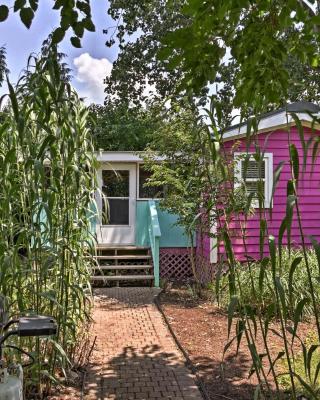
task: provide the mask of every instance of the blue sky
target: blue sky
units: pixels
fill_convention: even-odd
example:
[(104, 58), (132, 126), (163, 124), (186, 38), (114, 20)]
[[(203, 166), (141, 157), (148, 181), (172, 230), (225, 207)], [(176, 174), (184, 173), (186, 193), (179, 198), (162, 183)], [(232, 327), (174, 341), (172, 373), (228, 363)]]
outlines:
[[(72, 33), (71, 30), (60, 45), (60, 50), (68, 55), (67, 61), (72, 69), (74, 77), (72, 83), (82, 97), (86, 97), (87, 103), (96, 102), (103, 102), (104, 95), (103, 78), (110, 73), (112, 66), (112, 62), (116, 59), (118, 50), (116, 46), (110, 49), (105, 46), (105, 42), (107, 38), (102, 32), (102, 30), (114, 25), (114, 21), (107, 15), (108, 5), (108, 0), (92, 0), (92, 12), (93, 20), (96, 26), (96, 33), (85, 32), (82, 42), (82, 49), (77, 49), (71, 46), (69, 39)], [(11, 72), (10, 79), (15, 83), (21, 71), (26, 66), (27, 60), (30, 54), (39, 52), (42, 42), (54, 28), (58, 26), (59, 22), (59, 12), (52, 10), (53, 0), (41, 0), (39, 7), (30, 29), (28, 30), (21, 22), (18, 15), (12, 13), (6, 21), (0, 24), (0, 46), (5, 45), (7, 49), (7, 58), (8, 66)], [(12, 0), (2, 1), (2, 4), (12, 5)], [(0, 90), (2, 94), (6, 91), (5, 87)]]

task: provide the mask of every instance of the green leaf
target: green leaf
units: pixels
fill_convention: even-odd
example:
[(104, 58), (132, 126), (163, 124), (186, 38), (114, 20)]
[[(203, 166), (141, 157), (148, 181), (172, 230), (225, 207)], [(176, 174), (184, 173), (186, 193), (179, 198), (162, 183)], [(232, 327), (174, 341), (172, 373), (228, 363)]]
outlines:
[(78, 0), (76, 4), (77, 8), (81, 11), (87, 15), (90, 15), (91, 11), (89, 2), (83, 1)]
[(56, 384), (60, 384), (59, 383), (58, 379), (51, 374), (48, 370), (42, 370), (41, 369), (40, 374), (46, 377), (46, 378), (50, 378), (48, 379)]
[(236, 326), (236, 330), (237, 346), (236, 355), (238, 355), (239, 349), (241, 342), (242, 337), (244, 332), (245, 332), (245, 321), (242, 320), (238, 320)]
[(280, 351), (275, 359), (273, 360), (272, 365), (272, 367), (271, 365), (267, 375), (269, 375), (272, 370), (273, 366), (274, 367), (278, 360), (282, 358), (285, 354), (285, 352), (284, 351)]
[(82, 46), (81, 47), (81, 42), (79, 38), (75, 36), (72, 36), (70, 40), (72, 45), (77, 48), (81, 48)]
[(296, 201), (296, 196), (292, 195), (289, 195), (287, 198), (286, 213), (286, 219), (285, 217), (286, 222), (287, 238), (289, 252), (290, 254), (291, 244), (291, 231), (293, 215), (293, 211)]
[(1, 22), (5, 21), (8, 17), (9, 13), (9, 8), (5, 5), (1, 5), (0, 8), (0, 22)]
[(311, 241), (312, 245), (314, 248), (317, 260), (319, 274), (320, 276), (320, 245), (318, 241), (312, 236), (310, 236)]
[(271, 261), (273, 276), (275, 275), (276, 269), (276, 261), (277, 259), (276, 252), (275, 237), (271, 235), (269, 237), (269, 248)]
[(64, 0), (56, 0), (54, 5), (53, 8), (55, 10), (59, 10), (62, 6), (63, 8), (64, 2)]
[(287, 318), (287, 310), (285, 297), (285, 293), (280, 277), (276, 277), (275, 279), (275, 283), (276, 287), (280, 300), (282, 308), (283, 314), (286, 321)]
[(308, 351), (307, 358), (307, 371), (309, 379), (311, 380), (311, 365), (312, 357), (314, 353), (319, 347), (319, 345), (311, 345)]
[(59, 27), (53, 32), (52, 37), (52, 41), (55, 45), (56, 44), (60, 43), (63, 39), (65, 35), (65, 30)]
[(287, 217), (285, 217), (282, 221), (280, 227), (279, 226), (278, 238), (279, 256), (280, 260), (281, 258), (282, 246), (283, 238), (284, 234), (287, 229)]
[(32, 21), (34, 17), (34, 11), (29, 7), (25, 7), (27, 8), (22, 8), (20, 11), (20, 16), (21, 20), (25, 26), (29, 29), (32, 23)]
[(303, 387), (307, 390), (308, 394), (312, 395), (314, 400), (318, 399), (318, 395), (308, 383), (306, 383), (304, 379), (298, 374), (294, 372), (291, 373), (299, 380), (299, 381)]
[(95, 32), (96, 30), (95, 26), (90, 18), (86, 18), (82, 21), (84, 28), (85, 26), (85, 29), (91, 32)]
[(83, 24), (78, 22), (79, 23), (76, 23), (73, 27), (74, 32), (77, 37), (82, 38), (84, 33), (84, 28)]
[(229, 304), (228, 309), (228, 339), (230, 336), (231, 329), (234, 313), (238, 305), (238, 300), (237, 296), (232, 296), (232, 297)]
[(63, 308), (61, 304), (58, 302), (54, 291), (52, 290), (49, 291), (40, 293), (39, 292), (39, 296), (43, 297), (43, 298), (48, 300), (56, 305), (61, 309)]
[(61, 345), (55, 340), (51, 339), (48, 339), (49, 342), (53, 344), (54, 347), (61, 355), (67, 362), (67, 363), (71, 365), (71, 363), (65, 351)]
[(259, 290), (261, 294), (263, 290), (263, 287), (265, 275), (266, 268), (270, 261), (270, 259), (266, 257), (261, 261), (260, 265), (259, 278)]
[(290, 150), (290, 159), (292, 167), (293, 172), (293, 176), (297, 184), (299, 180), (299, 157), (297, 149), (295, 145), (291, 143), (289, 148)]
[(302, 261), (302, 257), (301, 256), (296, 258), (292, 261), (289, 273), (288, 285), (289, 293), (289, 297), (290, 305), (292, 308), (294, 290), (293, 287), (293, 279), (294, 273), (297, 267), (300, 263)]
[(288, 180), (287, 185), (287, 196), (292, 195), (294, 195), (295, 191), (294, 188), (294, 184), (293, 180), (289, 179), (291, 180)]
[(267, 228), (267, 224), (265, 219), (263, 218), (261, 218), (260, 221), (260, 238), (259, 242), (260, 254), (261, 259), (263, 256), (264, 249), (265, 239)]
[(320, 371), (320, 361), (319, 361), (316, 368), (314, 375), (314, 381), (313, 379), (314, 386), (318, 380), (318, 378)]
[(223, 354), (223, 358), (225, 354), (230, 347), (237, 337), (238, 336), (235, 336), (228, 342), (227, 343), (224, 347)]
[(304, 130), (301, 122), (299, 118), (295, 113), (291, 113), (291, 115), (294, 120), (297, 127), (300, 139), (301, 144), (303, 149), (303, 167), (305, 170), (307, 159), (307, 152), (308, 148), (307, 148), (305, 139), (304, 134)]
[(19, 118), (19, 109), (17, 97), (13, 87), (9, 81), (8, 79), (7, 82), (9, 90), (9, 96), (14, 115), (17, 122)]
[(29, 0), (29, 3), (33, 11), (36, 11), (38, 8), (38, 0)]
[[(274, 194), (278, 183), (281, 175), (281, 173), (285, 163), (284, 161), (281, 161), (274, 172), (273, 179), (273, 185), (272, 189), (271, 202), (273, 202)], [(273, 207), (270, 207), (269, 211), (270, 215), (271, 218), (272, 214)]]
[(22, 8), (26, 4), (26, 0), (16, 0), (14, 4), (14, 12), (16, 12)]
[(293, 343), (296, 336), (296, 334), (299, 322), (301, 321), (301, 317), (302, 315), (303, 309), (308, 300), (305, 298), (303, 298), (303, 299), (298, 302), (300, 303), (298, 303), (294, 313), (294, 317), (293, 322), (294, 320), (294, 325), (292, 335), (292, 343)]

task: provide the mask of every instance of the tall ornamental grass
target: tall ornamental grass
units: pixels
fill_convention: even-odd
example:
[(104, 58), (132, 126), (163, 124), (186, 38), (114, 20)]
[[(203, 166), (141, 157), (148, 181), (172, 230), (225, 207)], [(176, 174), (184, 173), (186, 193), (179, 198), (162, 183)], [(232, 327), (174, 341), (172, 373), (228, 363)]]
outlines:
[[(270, 260), (267, 258), (261, 261), (255, 261), (251, 263), (250, 274), (247, 265), (239, 262), (236, 263), (237, 276), (238, 284), (241, 285), (241, 294), (243, 302), (251, 305), (254, 309), (258, 309), (263, 316), (273, 312), (274, 317), (277, 318), (277, 309), (273, 308), (275, 292), (272, 283), (272, 266)], [(308, 277), (303, 256), (303, 251), (299, 248), (294, 248), (289, 252), (288, 248), (284, 248), (282, 254), (282, 267), (280, 274), (283, 285), (283, 293), (288, 305), (288, 317), (293, 320), (296, 307), (301, 300), (306, 299), (302, 315), (303, 319), (307, 321), (311, 321), (314, 314), (310, 292), (308, 285)], [(217, 277), (212, 287), (214, 293), (217, 285), (219, 285), (219, 305), (223, 307), (227, 307), (230, 293), (228, 284), (230, 271), (226, 272)], [(307, 255), (312, 275), (315, 278), (318, 272), (318, 264), (316, 252), (312, 249), (307, 249)], [(316, 285), (314, 293), (317, 305), (320, 311), (320, 285)], [(301, 259), (301, 268), (296, 268), (293, 275), (292, 271), (292, 259)], [(262, 273), (266, 284), (261, 287)]]
[[(70, 85), (62, 78), (61, 67), (57, 61), (56, 49), (51, 49), (46, 56), (39, 59), (30, 57), (26, 71), (14, 88), (8, 81), (9, 94), (1, 99), (2, 109), (0, 120), (0, 291), (8, 299), (10, 316), (40, 314), (53, 316), (58, 322), (58, 335), (47, 340), (25, 339), (18, 344), (35, 356), (36, 362), (25, 374), (26, 391), (30, 399), (48, 392), (51, 383), (60, 381), (72, 366), (74, 351), (79, 345), (78, 340), (90, 317), (90, 288), (88, 264), (84, 256), (84, 250), (92, 245), (93, 238), (90, 232), (91, 205), (95, 184), (95, 171), (96, 163), (87, 123), (87, 111)], [(19, 356), (7, 350), (6, 355), (9, 359)]]
[[(319, 155), (319, 137), (316, 133), (310, 139), (305, 136), (303, 127), (296, 114), (291, 114), (297, 126), (304, 157), (299, 156), (297, 147), (291, 140), (291, 124), (286, 126), (291, 172), (291, 177), (287, 179), (286, 209), (280, 228), (275, 237), (271, 235), (268, 223), (272, 210), (265, 209), (264, 204), (263, 183), (259, 182), (257, 196), (260, 208), (256, 211), (260, 222), (260, 250), (268, 245), (268, 254), (261, 252), (262, 262), (256, 264), (246, 249), (244, 254), (246, 261), (240, 269), (233, 247), (234, 232), (231, 220), (243, 227), (242, 232), (237, 239), (242, 241), (244, 249), (248, 248), (245, 226), (250, 215), (246, 212), (252, 205), (253, 197), (249, 196), (243, 211), (238, 210), (236, 191), (227, 190), (229, 208), (216, 205), (220, 215), (218, 227), (219, 239), (225, 250), (225, 262), (223, 267), (228, 269), (228, 291), (229, 295), (228, 316), (228, 342), (225, 348), (226, 353), (232, 343), (237, 343), (237, 349), (243, 340), (251, 353), (252, 367), (250, 374), (255, 374), (258, 380), (253, 399), (296, 399), (305, 398), (315, 400), (320, 398), (320, 362), (319, 358), (320, 340), (320, 310), (319, 303), (320, 281), (320, 244), (312, 236), (311, 241), (314, 253), (311, 258), (302, 223), (302, 213), (298, 191), (299, 184), (302, 176), (313, 173), (305, 172), (307, 163), (314, 165)], [(213, 166), (224, 176), (229, 187), (233, 187), (234, 177), (229, 168), (223, 144), (223, 132), (218, 128), (221, 124), (219, 111), (213, 101), (211, 109), (207, 111), (212, 124), (206, 128), (211, 139), (211, 157)], [(260, 147), (256, 139), (258, 120), (249, 120), (246, 137), (248, 150), (257, 162), (262, 162), (265, 149)], [(306, 342), (299, 337), (299, 325), (305, 315), (313, 322), (314, 335)], [(295, 219), (298, 225), (301, 247), (300, 251), (295, 251), (290, 247), (292, 224)], [(274, 356), (271, 331), (281, 339), (282, 347), (278, 354)], [(275, 168), (273, 194), (282, 175), (283, 162)], [(260, 300), (264, 293), (272, 293), (267, 306)], [(271, 323), (276, 315), (279, 329), (275, 331)], [(312, 129), (320, 122), (318, 117), (313, 117)], [(258, 347), (257, 337), (263, 337), (263, 347)], [(285, 252), (283, 243), (286, 236), (289, 247)], [(281, 384), (286, 379), (285, 391)], [(220, 295), (221, 285), (217, 284), (217, 288)], [(299, 344), (300, 351), (292, 343)], [(301, 287), (299, 296), (296, 292)]]

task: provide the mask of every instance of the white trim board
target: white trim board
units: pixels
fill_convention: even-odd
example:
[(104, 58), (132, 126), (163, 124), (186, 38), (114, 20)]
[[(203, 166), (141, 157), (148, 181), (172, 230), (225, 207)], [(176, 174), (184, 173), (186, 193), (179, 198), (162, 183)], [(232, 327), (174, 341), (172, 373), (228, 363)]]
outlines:
[[(268, 116), (264, 118), (262, 117), (258, 124), (258, 133), (269, 132), (272, 130), (290, 127), (296, 125), (294, 120), (292, 116), (285, 111), (284, 111), (275, 115)], [(232, 140), (246, 136), (247, 130), (247, 124), (245, 124), (240, 126), (236, 126), (234, 129), (230, 128), (224, 133), (223, 138), (224, 141)], [(313, 119), (309, 114), (303, 113), (297, 113), (296, 115), (298, 116), (301, 122), (302, 126), (311, 127)], [(316, 129), (320, 129), (320, 125), (315, 123), (314, 128)]]
[(216, 234), (217, 233), (217, 229), (216, 224), (213, 224), (210, 229), (210, 234), (215, 236), (210, 236), (209, 247), (210, 245), (210, 263), (212, 264), (216, 264), (218, 261), (218, 246)]
[[(144, 152), (124, 151), (104, 151), (100, 150), (95, 153), (98, 161), (101, 162), (107, 162), (128, 163), (126, 162), (142, 163), (144, 162), (143, 157)], [(156, 159), (160, 161), (164, 160), (163, 156)]]

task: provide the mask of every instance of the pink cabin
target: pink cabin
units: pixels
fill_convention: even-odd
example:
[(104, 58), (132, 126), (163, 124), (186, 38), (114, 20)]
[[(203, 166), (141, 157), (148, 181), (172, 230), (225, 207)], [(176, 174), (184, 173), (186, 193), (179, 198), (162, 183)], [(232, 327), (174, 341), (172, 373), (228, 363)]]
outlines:
[[(305, 243), (310, 244), (310, 234), (320, 241), (320, 160), (318, 156), (312, 170), (312, 154), (313, 144), (309, 147), (306, 170), (302, 172), (303, 158), (303, 148), (299, 135), (299, 131), (290, 113), (294, 112), (299, 118), (303, 127), (305, 143), (320, 136), (320, 126), (316, 125), (312, 128), (312, 116), (316, 116), (320, 111), (320, 107), (314, 104), (305, 102), (297, 102), (289, 105), (285, 108), (262, 115), (258, 127), (258, 133), (255, 139), (264, 153), (264, 160), (259, 172), (256, 161), (250, 159), (246, 172), (245, 183), (248, 193), (256, 190), (257, 183), (260, 179), (264, 182), (265, 215), (268, 225), (268, 234), (273, 236), (277, 239), (280, 226), (286, 212), (286, 199), (287, 183), (291, 176), (289, 149), (289, 142), (294, 143), (298, 151), (300, 160), (300, 176), (298, 192)], [(259, 242), (260, 235), (258, 202), (255, 202), (255, 214), (249, 217), (245, 225), (246, 245), (246, 250), (241, 235), (237, 235), (239, 222), (233, 222), (231, 227), (233, 232), (232, 243), (236, 258), (241, 261), (246, 260), (247, 256), (257, 259), (261, 258)], [(238, 183), (243, 177), (243, 156), (255, 151), (253, 145), (246, 151), (246, 141), (247, 123), (238, 125), (230, 127), (224, 134), (225, 152), (235, 159), (235, 173)], [(221, 243), (217, 245), (216, 239), (207, 237), (197, 239), (197, 252), (206, 263), (212, 266), (224, 257), (224, 249)], [(296, 216), (294, 213), (291, 237), (291, 244), (297, 246), (302, 245)], [(272, 193), (274, 173), (278, 165), (284, 162), (282, 171), (272, 200)], [(268, 244), (266, 239), (263, 256), (268, 255)], [(282, 244), (287, 245), (286, 234)], [(269, 213), (272, 208), (272, 217)]]

